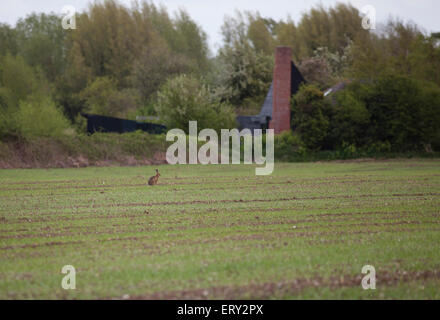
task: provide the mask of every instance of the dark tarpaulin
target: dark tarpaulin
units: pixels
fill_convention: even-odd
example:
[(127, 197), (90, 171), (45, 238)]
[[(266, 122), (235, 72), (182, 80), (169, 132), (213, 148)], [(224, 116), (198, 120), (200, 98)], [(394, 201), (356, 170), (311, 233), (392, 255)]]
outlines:
[(87, 133), (92, 134), (95, 132), (116, 132), (120, 133), (129, 132), (140, 130), (153, 134), (158, 134), (166, 132), (166, 127), (162, 125), (150, 123), (140, 122), (112, 117), (98, 115), (86, 114), (84, 113), (81, 115), (87, 118)]

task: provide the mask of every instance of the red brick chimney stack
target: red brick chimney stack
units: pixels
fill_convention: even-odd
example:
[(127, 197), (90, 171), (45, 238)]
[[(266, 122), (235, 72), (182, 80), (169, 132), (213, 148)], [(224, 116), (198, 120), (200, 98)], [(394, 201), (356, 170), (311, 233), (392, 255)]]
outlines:
[(274, 133), (278, 134), (284, 131), (290, 130), (290, 107), (291, 85), (291, 47), (280, 46), (276, 48), (275, 59), (275, 64), (273, 78), (273, 107), (272, 118), (269, 125), (269, 128), (274, 129)]

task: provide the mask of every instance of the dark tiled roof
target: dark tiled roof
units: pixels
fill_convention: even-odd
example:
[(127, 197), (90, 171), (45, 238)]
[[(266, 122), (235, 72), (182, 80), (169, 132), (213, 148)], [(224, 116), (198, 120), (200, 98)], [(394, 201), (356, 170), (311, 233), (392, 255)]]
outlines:
[(266, 97), (261, 110), (258, 116), (263, 117), (272, 117), (273, 103), (273, 82), (272, 82)]
[(306, 82), (302, 75), (296, 67), (292, 60), (291, 65), (291, 95), (293, 95), (298, 91), (301, 84)]

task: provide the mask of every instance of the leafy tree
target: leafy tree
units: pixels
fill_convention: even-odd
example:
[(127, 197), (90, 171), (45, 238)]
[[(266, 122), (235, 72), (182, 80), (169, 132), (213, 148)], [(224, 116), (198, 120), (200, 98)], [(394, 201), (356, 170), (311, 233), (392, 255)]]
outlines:
[(80, 93), (80, 97), (85, 101), (86, 107), (86, 111), (95, 114), (105, 115), (108, 116), (123, 117), (135, 112), (135, 111), (139, 105), (139, 95), (137, 91), (133, 89), (128, 89), (118, 90), (116, 80), (108, 77), (98, 77), (87, 87)]
[(8, 25), (6, 24), (0, 23), (0, 56), (4, 56), (8, 53), (14, 55), (16, 55), (18, 50), (17, 45), (17, 41), (16, 30)]
[(44, 96), (50, 94), (50, 87), (40, 68), (35, 69), (28, 65), (21, 56), (13, 56), (8, 54), (1, 59), (0, 68), (0, 88), (2, 88), (3, 96), (8, 101), (7, 106), (13, 108), (17, 108), (21, 100), (25, 100), (30, 94)]
[(323, 93), (314, 85), (302, 85), (298, 91), (293, 97), (292, 102), (292, 122), (293, 130), (300, 135), (301, 139), (309, 150), (319, 150), (325, 148), (325, 142), (328, 136), (330, 125), (328, 114), (329, 104), (324, 98)]
[(179, 74), (191, 72), (194, 68), (190, 60), (187, 59), (186, 56), (173, 53), (169, 48), (167, 44), (162, 38), (157, 38), (157, 44), (145, 48), (138, 58), (135, 60), (132, 73), (134, 86), (139, 90), (145, 103), (154, 98), (157, 91), (162, 84), (169, 78)]
[(440, 85), (440, 48), (438, 47), (436, 38), (425, 34), (414, 24), (410, 23), (405, 23), (399, 20), (389, 20), (388, 24), (377, 34), (370, 34), (361, 41), (354, 41), (351, 51), (351, 64), (348, 69), (350, 76), (357, 78), (374, 78), (378, 76), (394, 75), (409, 76), (418, 79), (432, 81)]
[(293, 20), (289, 16), (286, 21), (279, 21), (276, 28), (276, 36), (278, 45), (286, 46), (290, 46), (292, 49), (292, 58), (296, 61), (300, 61), (300, 51), (298, 31), (296, 26)]
[(413, 42), (411, 46), (411, 54), (408, 59), (410, 60), (411, 68), (411, 75), (418, 79), (422, 79), (434, 82), (435, 83), (440, 86), (440, 54), (439, 37), (434, 34), (427, 36), (419, 34)]
[(368, 83), (354, 83), (350, 88), (357, 99), (364, 103), (370, 115), (370, 124), (363, 134), (369, 137), (372, 141), (389, 142), (393, 150), (399, 151), (425, 148), (430, 149), (433, 144), (437, 144), (440, 133), (438, 126), (434, 124), (440, 122), (440, 88), (433, 83), (415, 80), (407, 77), (392, 75), (378, 78)]
[(77, 58), (77, 64), (80, 60), (84, 65), (85, 68), (89, 69), (93, 78), (98, 77), (108, 76), (116, 79), (119, 87), (127, 87), (129, 84), (129, 77), (134, 59), (139, 55), (143, 47), (148, 41), (151, 33), (151, 29), (138, 25), (132, 17), (130, 10), (115, 1), (111, 0), (100, 3), (96, 2), (91, 5), (88, 12), (84, 12), (77, 17), (77, 25), (81, 26), (71, 33), (71, 46), (76, 50), (76, 54), (79, 54), (81, 59)]
[(209, 65), (208, 58), (209, 52), (207, 42), (207, 37), (204, 31), (198, 26), (194, 20), (192, 20), (187, 12), (181, 9), (176, 16), (174, 23), (175, 29), (175, 34), (174, 38), (176, 39), (174, 47), (172, 46), (173, 50), (176, 55), (183, 55), (186, 59), (191, 61), (191, 64), (195, 67), (192, 69), (200, 74), (207, 71)]
[(343, 49), (348, 45), (350, 40), (359, 39), (363, 39), (369, 32), (360, 27), (361, 21), (361, 17), (357, 9), (351, 5), (339, 3), (334, 7), (327, 10), (322, 6), (315, 7), (303, 15), (297, 27), (298, 38), (301, 52), (300, 56), (305, 57), (309, 57), (320, 47), (327, 47), (330, 52), (337, 52), (342, 53)]
[[(208, 66), (206, 35), (184, 10), (179, 11), (175, 18), (171, 18), (164, 7), (159, 7), (144, 1), (136, 4), (130, 9), (113, 0), (102, 2), (95, 2), (84, 12), (77, 17), (77, 25), (81, 27), (69, 34), (68, 66), (61, 82), (57, 87), (57, 99), (64, 107), (70, 118), (74, 119), (79, 112), (85, 108), (90, 110), (90, 102), (84, 103), (84, 93), (88, 85), (99, 78), (109, 78), (115, 83), (118, 94), (112, 96), (111, 101), (119, 101), (125, 105), (116, 110), (110, 102), (98, 109), (96, 103), (92, 109), (109, 115), (124, 114), (135, 106), (141, 107), (141, 104), (133, 102), (140, 92), (143, 105), (147, 104), (159, 87), (168, 77), (183, 73), (203, 73)], [(127, 92), (134, 92), (134, 99), (129, 99)]]
[(66, 133), (66, 131), (69, 127), (69, 123), (61, 111), (57, 108), (55, 104), (50, 98), (30, 97), (28, 100), (20, 102), (20, 104), (16, 119), (21, 137), (23, 137), (28, 140), (37, 137), (58, 137)]
[(181, 75), (170, 79), (163, 85), (158, 94), (158, 99), (156, 107), (156, 111), (161, 121), (169, 128), (179, 128), (188, 133), (188, 123), (193, 120), (198, 121), (198, 129), (211, 128), (216, 130), (232, 128), (236, 127), (235, 118), (235, 114), (232, 107), (228, 104), (219, 100), (213, 96), (207, 86), (202, 84), (197, 78), (191, 76)]
[(331, 53), (327, 47), (320, 47), (315, 50), (314, 55), (315, 58), (324, 60), (329, 69), (330, 73), (333, 78), (340, 78), (344, 75), (351, 64), (352, 60), (351, 49), (353, 41), (347, 39), (348, 45), (343, 49), (342, 53), (337, 52)]
[(56, 136), (69, 127), (68, 121), (64, 117), (62, 113), (55, 105), (51, 98), (49, 85), (44, 76), (41, 70), (30, 67), (21, 56), (14, 56), (7, 54), (2, 60), (0, 66), (0, 138), (5, 139), (23, 137), (29, 139), (38, 136)]
[(143, 2), (138, 9), (134, 8), (133, 13), (134, 17), (139, 17), (137, 23), (148, 26), (157, 37), (152, 37), (153, 42), (151, 46), (153, 49), (158, 37), (165, 41), (170, 51), (174, 54), (184, 56), (187, 60), (191, 60), (194, 72), (202, 73), (206, 71), (209, 66), (208, 57), (209, 53), (206, 36), (205, 32), (201, 28), (189, 15), (185, 10), (180, 9), (173, 19), (164, 6), (158, 7), (151, 3)]
[(66, 32), (61, 26), (61, 18), (55, 14), (33, 13), (23, 19), (19, 19), (15, 29), (17, 45), (17, 51), (25, 60), (31, 66), (36, 67), (40, 67), (49, 81), (53, 81), (63, 73), (66, 65), (65, 52), (66, 54), (66, 48), (65, 44)]
[(272, 80), (273, 68), (273, 58), (257, 52), (247, 45), (238, 45), (236, 46), (223, 48), (219, 53), (219, 59), (221, 66), (219, 74), (219, 81), (221, 85), (216, 89), (219, 96), (237, 106), (241, 105), (245, 99), (258, 97), (263, 100)]
[(343, 90), (336, 93), (335, 100), (332, 109), (330, 120), (330, 127), (329, 138), (332, 149), (342, 149), (344, 145), (352, 145), (360, 147), (372, 142), (368, 136), (364, 134), (368, 129), (370, 122), (370, 114), (363, 101), (357, 99), (351, 91), (347, 90)]
[[(270, 29), (271, 25), (268, 25), (269, 22), (265, 19), (261, 18), (258, 12), (255, 16), (249, 13), (248, 14), (249, 24), (247, 32), (247, 36), (250, 40), (254, 49), (259, 52), (269, 55), (273, 54), (275, 47), (276, 42)], [(272, 21), (272, 24), (276, 23)]]
[[(217, 82), (216, 94), (224, 100), (229, 100), (234, 106), (241, 106), (246, 99), (255, 99), (259, 105), (263, 101), (272, 80), (273, 68), (273, 59), (272, 55), (267, 55), (263, 49), (257, 51), (248, 36), (248, 29), (249, 19), (262, 22), (263, 20), (258, 17), (254, 18), (250, 13), (247, 13), (247, 21), (240, 12), (237, 12), (235, 17), (226, 17), (222, 29), (222, 33), (224, 41), (224, 45), (219, 51), (217, 58)], [(256, 39), (253, 40), (257, 43)]]

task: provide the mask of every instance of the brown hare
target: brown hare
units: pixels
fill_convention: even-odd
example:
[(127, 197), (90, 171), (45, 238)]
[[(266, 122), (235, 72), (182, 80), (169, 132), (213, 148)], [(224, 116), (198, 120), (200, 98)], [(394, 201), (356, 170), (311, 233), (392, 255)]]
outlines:
[(158, 173), (158, 169), (156, 169), (156, 175), (149, 178), (148, 183), (150, 185), (156, 185), (158, 181), (158, 179), (160, 176), (159, 171)]

